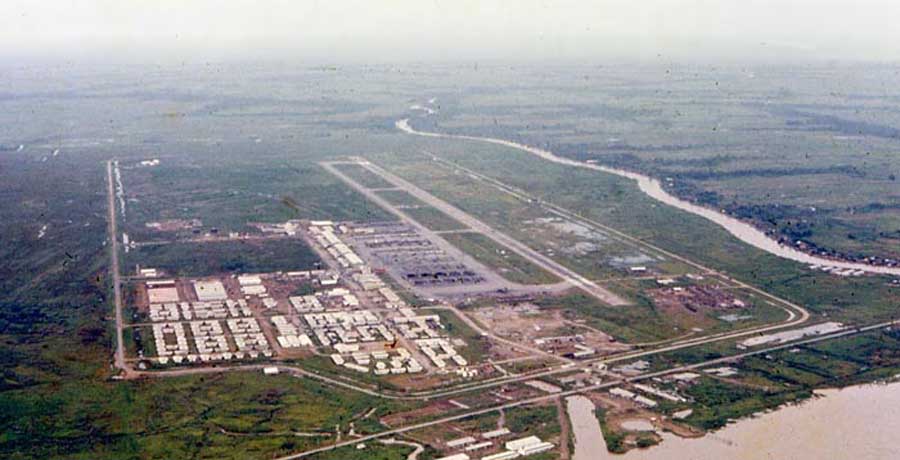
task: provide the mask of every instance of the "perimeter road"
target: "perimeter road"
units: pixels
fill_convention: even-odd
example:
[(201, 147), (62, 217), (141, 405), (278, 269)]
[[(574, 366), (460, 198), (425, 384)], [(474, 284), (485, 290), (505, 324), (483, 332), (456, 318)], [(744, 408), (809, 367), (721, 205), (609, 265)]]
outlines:
[(122, 302), (121, 282), (119, 265), (117, 224), (116, 220), (115, 199), (113, 176), (113, 160), (108, 160), (106, 166), (107, 171), (108, 217), (108, 229), (110, 245), (111, 269), (114, 292), (116, 331), (115, 367), (128, 374), (129, 369), (125, 359), (123, 327)]

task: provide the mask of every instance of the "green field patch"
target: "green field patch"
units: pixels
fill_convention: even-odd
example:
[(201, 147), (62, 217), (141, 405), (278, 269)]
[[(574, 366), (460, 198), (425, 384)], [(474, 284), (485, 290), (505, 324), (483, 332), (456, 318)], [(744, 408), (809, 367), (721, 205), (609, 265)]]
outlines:
[(543, 308), (555, 308), (562, 309), (565, 316), (572, 321), (585, 320), (588, 326), (601, 330), (626, 343), (635, 343), (650, 342), (668, 339), (683, 335), (686, 331), (671, 322), (665, 315), (655, 310), (649, 302), (637, 297), (632, 305), (613, 307), (600, 303), (598, 300), (579, 291), (572, 291), (572, 293), (560, 296), (550, 296), (539, 299), (536, 303)]
[(154, 267), (178, 276), (202, 276), (221, 273), (249, 273), (300, 270), (306, 270), (318, 267), (322, 261), (303, 240), (291, 238), (267, 240), (245, 240), (197, 243), (176, 243), (142, 246), (130, 251), (125, 257), (126, 262), (123, 267), (123, 271), (129, 271), (138, 264), (143, 267)]
[(765, 410), (774, 408), (786, 403), (796, 401), (810, 397), (813, 393), (807, 389), (791, 391), (767, 392), (738, 385), (731, 384), (707, 377), (703, 377), (683, 392), (694, 400), (693, 413), (685, 419), (686, 423), (708, 430), (720, 428), (730, 422)]
[(337, 169), (364, 187), (369, 189), (392, 188), (396, 186), (375, 173), (358, 164), (351, 164), (343, 163), (332, 165)]
[(467, 228), (466, 226), (436, 208), (427, 206), (421, 207), (409, 208), (403, 209), (404, 213), (427, 228), (434, 231), (440, 231), (461, 230)]

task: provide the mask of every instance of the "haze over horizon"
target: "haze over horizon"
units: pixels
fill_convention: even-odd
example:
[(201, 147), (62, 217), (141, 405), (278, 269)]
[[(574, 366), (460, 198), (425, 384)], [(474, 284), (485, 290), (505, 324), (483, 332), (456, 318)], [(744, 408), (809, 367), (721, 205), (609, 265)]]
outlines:
[(889, 43), (900, 43), (900, 2), (885, 0), (838, 1), (834, 0), (743, 1), (653, 0), (637, 3), (624, 0), (604, 0), (596, 2), (523, 0), (518, 2), (430, 1), (399, 0), (388, 2), (369, 2), (352, 0), (296, 2), (282, 1), (160, 1), (120, 2), (108, 0), (30, 2), (15, 0), (0, 4), (0, 15), (8, 20), (0, 34), (0, 57), (10, 59), (127, 60), (289, 58), (329, 62), (501, 60), (528, 61), (534, 60), (651, 59), (738, 61), (850, 60), (891, 61), (900, 59), (900, 48)]

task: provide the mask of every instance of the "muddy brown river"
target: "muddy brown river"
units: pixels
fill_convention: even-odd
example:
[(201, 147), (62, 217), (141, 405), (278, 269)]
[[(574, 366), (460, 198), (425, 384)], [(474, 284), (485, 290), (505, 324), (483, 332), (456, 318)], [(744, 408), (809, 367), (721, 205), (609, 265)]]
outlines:
[(820, 397), (798, 405), (790, 406), (753, 418), (743, 420), (702, 438), (683, 439), (667, 433), (662, 434), (664, 441), (658, 446), (642, 451), (632, 451), (625, 455), (611, 455), (607, 458), (626, 460), (661, 460), (665, 459), (716, 460), (726, 459), (741, 460), (774, 459), (809, 460), (877, 460), (900, 459), (900, 382), (887, 385), (866, 385), (837, 390), (819, 391)]

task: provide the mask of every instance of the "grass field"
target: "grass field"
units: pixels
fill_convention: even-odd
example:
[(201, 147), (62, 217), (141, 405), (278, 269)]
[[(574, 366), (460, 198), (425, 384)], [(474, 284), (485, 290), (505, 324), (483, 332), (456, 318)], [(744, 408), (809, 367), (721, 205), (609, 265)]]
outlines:
[[(219, 375), (177, 378), (118, 384), (96, 382), (88, 385), (71, 382), (57, 385), (52, 395), (26, 390), (3, 393), (0, 399), (5, 426), (18, 428), (7, 430), (0, 448), (4, 458), (129, 458), (133, 456), (156, 458), (263, 458), (311, 447), (333, 439), (335, 426), (341, 424), (343, 430), (352, 417), (373, 407), (388, 411), (393, 406), (370, 400), (358, 394), (324, 387), (310, 381), (284, 376), (260, 378), (258, 374), (231, 373)], [(296, 436), (298, 432), (323, 434), (323, 436)], [(55, 413), (53, 418), (40, 417), (49, 410)]]
[(263, 164), (247, 163), (245, 159), (229, 157), (213, 159), (199, 156), (173, 158), (156, 167), (122, 169), (123, 183), (128, 201), (126, 215), (122, 220), (123, 229), (138, 241), (161, 236), (157, 232), (146, 227), (147, 223), (175, 219), (199, 219), (203, 224), (200, 230), (205, 232), (214, 228), (225, 235), (230, 231), (252, 232), (256, 230), (246, 224), (253, 222), (279, 222), (299, 218), (367, 221), (390, 220), (395, 217), (371, 203), (317, 165), (292, 161), (269, 161)]
[(288, 239), (256, 240), (245, 240), (197, 243), (173, 243), (158, 245), (142, 246), (130, 251), (125, 257), (123, 269), (131, 271), (137, 265), (162, 269), (171, 274), (179, 276), (203, 276), (220, 273), (249, 273), (300, 270), (306, 270), (320, 267), (321, 260), (303, 240), (296, 238)]
[(427, 228), (434, 231), (439, 231), (460, 230), (466, 228), (466, 226), (435, 208), (430, 206), (422, 206), (402, 209), (407, 215)]
[(374, 189), (391, 188), (395, 188), (395, 186), (383, 178), (360, 165), (356, 164), (335, 164), (335, 168), (342, 172), (361, 185), (366, 188)]

